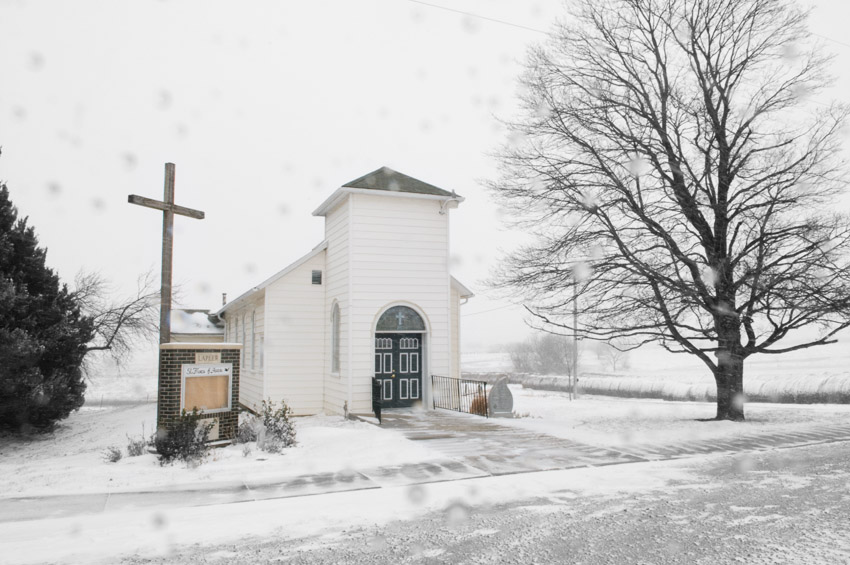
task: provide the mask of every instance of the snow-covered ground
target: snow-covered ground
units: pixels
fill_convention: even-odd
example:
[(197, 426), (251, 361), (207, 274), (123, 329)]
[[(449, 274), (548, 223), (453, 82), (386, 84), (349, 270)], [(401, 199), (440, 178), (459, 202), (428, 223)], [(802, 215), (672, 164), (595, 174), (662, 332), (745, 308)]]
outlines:
[[(316, 416), (297, 419), (297, 446), (277, 455), (260, 451), (254, 443), (246, 444), (252, 451), (246, 455), (242, 452), (246, 445), (235, 445), (212, 450), (201, 466), (179, 464), (160, 466), (155, 455), (148, 453), (135, 457), (127, 457), (128, 438), (138, 438), (155, 430), (156, 404), (149, 403), (135, 406), (110, 406), (102, 408), (84, 408), (70, 416), (53, 435), (27, 440), (0, 437), (0, 476), (4, 477), (0, 490), (0, 497), (13, 496), (53, 495), (63, 493), (112, 492), (178, 488), (193, 485), (212, 486), (216, 483), (265, 482), (316, 473), (333, 472), (374, 465), (375, 460), (394, 465), (428, 460), (434, 454), (421, 444), (408, 441), (399, 432), (385, 431), (365, 422), (345, 421), (341, 416)], [(116, 463), (105, 462), (104, 455), (110, 446), (121, 448), (124, 457)]]
[[(622, 397), (664, 398), (671, 400), (713, 399), (716, 389), (712, 375), (702, 363), (690, 355), (673, 355), (656, 346), (644, 346), (621, 359), (622, 366), (613, 371), (609, 364), (589, 350), (582, 351), (579, 361), (579, 372), (582, 388), (593, 393)], [(850, 402), (850, 348), (840, 343), (827, 346), (802, 350), (778, 356), (755, 356), (746, 360), (744, 384), (746, 395), (753, 401), (810, 402)], [(513, 367), (508, 353), (500, 352), (478, 353), (463, 353), (462, 370), (466, 373), (513, 373)], [(567, 380), (565, 375), (549, 375), (549, 386)]]
[(623, 399), (600, 396), (584, 396), (571, 401), (566, 393), (534, 390), (511, 385), (514, 401), (514, 411), (522, 418), (499, 420), (504, 424), (521, 427), (584, 443), (617, 447), (648, 443), (658, 444), (733, 438), (752, 433), (782, 433), (804, 428), (812, 424), (846, 424), (850, 418), (850, 404), (811, 404), (801, 405), (754, 403), (744, 405), (747, 421), (744, 425), (727, 421), (715, 422), (698, 421), (715, 417), (716, 406), (709, 402), (675, 402), (653, 399)]
[[(298, 445), (279, 454), (267, 454), (248, 444), (251, 451), (246, 457), (241, 444), (213, 450), (204, 464), (194, 467), (178, 464), (160, 467), (154, 454), (127, 457), (128, 438), (151, 434), (155, 424), (155, 404), (150, 404), (83, 409), (71, 415), (54, 434), (27, 441), (8, 437), (0, 438), (0, 476), (5, 477), (0, 489), (0, 498), (66, 493), (111, 492), (180, 488), (190, 485), (241, 482), (262, 483), (304, 475), (433, 461), (440, 457), (423, 442), (408, 441), (400, 431), (379, 428), (364, 422), (346, 421), (337, 415), (296, 418)], [(714, 406), (710, 403), (586, 397), (571, 401), (565, 393), (538, 391), (511, 385), (515, 400), (514, 409), (521, 418), (497, 420), (500, 424), (516, 426), (592, 445), (611, 446), (729, 438), (752, 432), (788, 432), (815, 424), (846, 423), (850, 417), (850, 405), (791, 405), (751, 404), (747, 406), (748, 423), (696, 421), (714, 416)], [(105, 462), (104, 455), (109, 446), (121, 447), (124, 457), (116, 463)]]
[[(572, 496), (618, 496), (624, 493), (659, 489), (687, 475), (689, 462), (669, 461), (518, 475), (400, 487), (394, 487), (237, 504), (192, 507), (133, 509), (67, 517), (0, 523), (0, 559), (18, 563), (59, 562), (116, 562), (119, 556), (161, 554), (189, 544), (241, 543), (247, 536), (274, 536), (280, 540), (325, 533), (337, 537), (351, 527), (379, 527), (400, 519), (412, 519), (427, 512), (466, 513), (472, 507), (548, 496), (568, 485)], [(89, 492), (154, 491), (206, 488), (222, 483), (269, 482), (299, 475), (433, 461), (440, 457), (423, 442), (407, 440), (401, 432), (327, 415), (296, 419), (299, 446), (275, 455), (254, 450), (245, 457), (240, 445), (215, 450), (202, 465), (193, 468), (180, 464), (161, 467), (151, 453), (129, 459), (126, 455), (127, 437), (150, 433), (154, 425), (155, 405), (150, 404), (83, 409), (64, 421), (55, 434), (26, 441), (7, 437), (0, 438), (0, 499), (42, 495), (80, 494)], [(703, 438), (724, 439), (755, 431), (772, 432), (803, 431), (817, 425), (848, 422), (850, 405), (749, 405), (749, 423), (694, 421), (713, 416), (712, 404), (618, 399), (588, 396), (572, 401), (565, 394), (512, 387), (519, 418), (499, 420), (500, 424), (522, 427), (600, 446), (625, 446), (648, 442), (678, 442)], [(111, 445), (122, 447), (125, 457), (116, 463), (105, 462), (102, 453)]]

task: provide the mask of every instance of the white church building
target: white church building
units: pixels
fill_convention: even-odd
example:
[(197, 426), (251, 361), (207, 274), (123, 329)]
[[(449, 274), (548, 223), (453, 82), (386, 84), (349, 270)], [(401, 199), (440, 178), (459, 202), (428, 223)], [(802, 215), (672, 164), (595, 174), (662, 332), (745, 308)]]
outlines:
[(463, 197), (384, 167), (341, 186), (312, 213), (325, 219), (325, 238), (309, 253), (222, 307), (216, 314), (224, 321), (224, 341), (244, 344), (238, 398), (243, 406), (255, 411), (263, 399), (286, 400), (295, 414), (342, 413), (346, 407), (352, 414), (372, 412), (372, 377), (378, 378), (384, 408), (431, 404), (431, 375), (460, 377), (460, 306), (473, 294), (449, 273), (450, 255), (449, 211), (463, 201)]

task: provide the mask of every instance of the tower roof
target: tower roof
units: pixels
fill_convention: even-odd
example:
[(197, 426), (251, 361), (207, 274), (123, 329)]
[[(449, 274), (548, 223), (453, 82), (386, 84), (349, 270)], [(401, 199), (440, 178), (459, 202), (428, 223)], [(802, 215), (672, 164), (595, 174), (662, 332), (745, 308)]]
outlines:
[(382, 167), (374, 171), (342, 185), (343, 187), (411, 193), (420, 194), (426, 194), (449, 197), (457, 196), (455, 194), (401, 173), (386, 167)]

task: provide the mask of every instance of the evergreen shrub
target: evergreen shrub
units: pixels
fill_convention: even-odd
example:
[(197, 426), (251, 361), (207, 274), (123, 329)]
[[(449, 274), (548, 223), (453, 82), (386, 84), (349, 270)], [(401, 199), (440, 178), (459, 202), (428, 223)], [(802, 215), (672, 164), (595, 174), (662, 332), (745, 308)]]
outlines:
[(16, 208), (10, 202), (8, 188), (0, 182), (0, 429), (20, 433), (51, 430), (57, 422), (82, 406), (86, 387), (83, 376), (82, 364), (94, 332), (92, 320), (81, 313), (78, 299), (46, 264), (46, 249), (39, 247), (34, 229), (27, 225), (27, 218), (18, 219)]
[(182, 415), (163, 430), (158, 431), (155, 437), (155, 443), (160, 465), (171, 464), (175, 459), (188, 463), (201, 463), (209, 449), (207, 445), (209, 434), (215, 423), (201, 421), (202, 416), (195, 407), (191, 413), (187, 413), (184, 408)]

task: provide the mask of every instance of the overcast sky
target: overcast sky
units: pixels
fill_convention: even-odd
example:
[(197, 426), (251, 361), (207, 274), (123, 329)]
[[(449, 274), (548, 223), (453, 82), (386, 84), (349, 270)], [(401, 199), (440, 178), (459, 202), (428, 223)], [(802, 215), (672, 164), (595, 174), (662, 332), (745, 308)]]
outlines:
[[(162, 199), (163, 163), (176, 162), (176, 203), (206, 211), (206, 220), (176, 219), (173, 280), (183, 287), (185, 307), (219, 308), (223, 291), (232, 299), (306, 253), (323, 239), (323, 220), (310, 213), (340, 185), (384, 165), (464, 196), (467, 200), (452, 215), (452, 272), (478, 295), (464, 307), (462, 334), (466, 351), (520, 339), (525, 332), (520, 310), (489, 299), (483, 280), (513, 238), (501, 229), (498, 214), (481, 182), (495, 177), (495, 160), (489, 155), (505, 137), (498, 120), (514, 114), (517, 78), (528, 46), (540, 41), (562, 9), (560, 1), (464, 0), (432, 2), (476, 15), (466, 15), (408, 0), (222, 1), (0, 1), (0, 174), (21, 214), (29, 216), (48, 252), (48, 263), (69, 281), (79, 269), (101, 272), (124, 292), (132, 289), (136, 276), (151, 267), (159, 271), (161, 213), (126, 203), (128, 193)], [(836, 55), (837, 97), (850, 100), (850, 39), (846, 38), (847, 3), (836, 1), (816, 3), (810, 27)]]

